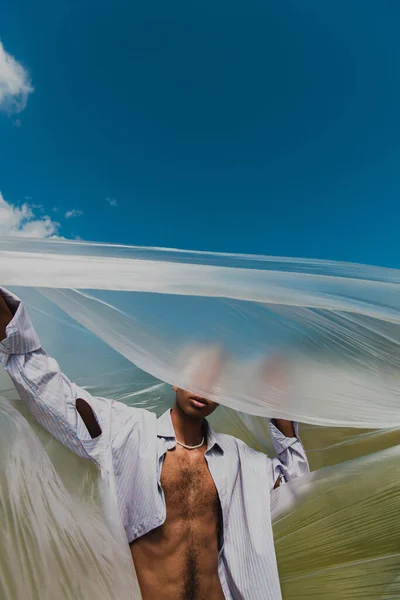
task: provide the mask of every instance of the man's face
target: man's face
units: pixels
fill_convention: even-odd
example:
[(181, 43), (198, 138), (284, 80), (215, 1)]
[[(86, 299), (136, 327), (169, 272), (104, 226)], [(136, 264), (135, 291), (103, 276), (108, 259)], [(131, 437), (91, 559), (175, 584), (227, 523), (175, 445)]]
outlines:
[(202, 419), (207, 417), (215, 411), (219, 404), (203, 398), (191, 392), (174, 387), (173, 389), (176, 393), (176, 403), (185, 414), (195, 419)]

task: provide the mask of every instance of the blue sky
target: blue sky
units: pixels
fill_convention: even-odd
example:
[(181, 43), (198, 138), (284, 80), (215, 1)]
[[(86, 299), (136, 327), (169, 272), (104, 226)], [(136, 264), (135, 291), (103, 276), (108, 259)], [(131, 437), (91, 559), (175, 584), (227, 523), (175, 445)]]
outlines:
[(14, 0), (2, 8), (0, 38), (6, 52), (25, 68), (25, 86), (25, 109), (11, 113), (8, 100), (0, 117), (0, 189), (7, 205), (17, 211), (25, 201), (40, 220), (45, 215), (60, 223), (59, 235), (107, 242), (346, 260), (400, 267), (398, 245), (400, 182), (400, 45), (398, 39), (400, 4), (397, 0), (274, 1), (224, 2), (175, 1), (67, 0)]

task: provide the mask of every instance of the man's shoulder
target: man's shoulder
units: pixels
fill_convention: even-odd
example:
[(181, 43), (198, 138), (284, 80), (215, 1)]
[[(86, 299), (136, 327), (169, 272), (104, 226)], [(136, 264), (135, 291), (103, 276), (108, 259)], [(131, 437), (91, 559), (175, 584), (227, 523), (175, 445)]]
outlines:
[(131, 406), (119, 401), (115, 400), (110, 401), (112, 417), (121, 417), (127, 419), (138, 421), (156, 420), (156, 414), (146, 409), (134, 406)]
[(223, 447), (236, 452), (244, 456), (250, 456), (259, 455), (265, 457), (266, 455), (262, 452), (258, 451), (254, 449), (239, 438), (228, 434), (220, 433), (215, 433), (216, 439)]
[(110, 403), (112, 429), (114, 434), (121, 433), (127, 434), (138, 428), (155, 425), (157, 418), (155, 414), (149, 410), (125, 404), (116, 400), (112, 400)]

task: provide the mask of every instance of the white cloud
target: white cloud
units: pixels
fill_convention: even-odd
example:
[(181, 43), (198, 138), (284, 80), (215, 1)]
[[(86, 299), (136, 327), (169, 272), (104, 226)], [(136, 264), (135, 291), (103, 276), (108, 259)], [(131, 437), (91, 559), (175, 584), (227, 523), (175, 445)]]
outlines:
[(6, 52), (0, 40), (0, 110), (12, 113), (19, 113), (25, 108), (29, 95), (34, 91), (31, 83), (29, 74), (25, 67), (16, 60), (13, 56)]
[(106, 200), (111, 207), (118, 207), (118, 203), (116, 199), (114, 198), (107, 197)]
[(65, 214), (65, 218), (69, 219), (70, 218), (79, 217), (83, 215), (83, 210), (73, 209), (68, 211)]
[(45, 238), (56, 237), (59, 229), (59, 224), (53, 221), (50, 217), (46, 216), (39, 218), (36, 217), (30, 205), (26, 203), (19, 207), (6, 202), (0, 191), (0, 238), (8, 236), (31, 237)]

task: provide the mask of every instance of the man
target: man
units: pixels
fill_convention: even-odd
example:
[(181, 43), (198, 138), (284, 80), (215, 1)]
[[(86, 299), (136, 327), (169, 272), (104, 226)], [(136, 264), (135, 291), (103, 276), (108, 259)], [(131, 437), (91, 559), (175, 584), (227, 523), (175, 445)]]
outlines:
[(95, 461), (99, 467), (108, 471), (110, 484), (115, 493), (120, 516), (124, 526), (144, 600), (279, 600), (281, 595), (273, 539), (270, 510), (270, 492), (280, 483), (309, 472), (305, 451), (298, 437), (298, 426), (283, 419), (269, 423), (278, 458), (271, 459), (232, 437), (215, 433), (205, 420), (219, 405), (175, 387), (176, 399), (173, 408), (158, 419), (153, 413), (117, 402), (94, 397), (72, 383), (61, 373), (57, 363), (42, 348), (23, 306), (15, 296), (0, 287), (0, 360), (32, 414), (50, 433), (78, 455)]

